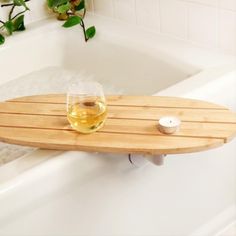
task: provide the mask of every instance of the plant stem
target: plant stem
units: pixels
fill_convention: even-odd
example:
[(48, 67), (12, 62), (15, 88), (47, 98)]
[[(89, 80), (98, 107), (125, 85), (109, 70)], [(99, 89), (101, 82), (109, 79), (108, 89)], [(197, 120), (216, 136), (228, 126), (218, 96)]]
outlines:
[(18, 13), (19, 14), (17, 14), (12, 18), (10, 19), (13, 20), (20, 15), (26, 12), (27, 10), (27, 9), (23, 11)]
[(10, 11), (9, 15), (8, 19), (9, 18), (10, 21), (12, 17), (12, 16), (15, 6), (16, 5), (13, 5)]
[[(13, 6), (14, 4), (15, 3), (11, 3), (7, 4), (2, 4), (1, 7)], [(25, 0), (25, 2), (29, 2), (31, 0)]]
[(85, 42), (89, 41), (88, 40), (87, 35), (86, 37), (86, 32), (85, 25), (83, 20), (86, 14), (86, 8), (84, 8), (83, 15), (81, 20), (81, 24), (80, 24), (83, 30)]
[(83, 29), (84, 37), (86, 43), (88, 40), (87, 36), (86, 38), (86, 34), (85, 25), (83, 19), (81, 19), (81, 24), (80, 24)]
[(86, 14), (86, 8), (84, 8), (82, 19), (83, 17), (83, 20)]

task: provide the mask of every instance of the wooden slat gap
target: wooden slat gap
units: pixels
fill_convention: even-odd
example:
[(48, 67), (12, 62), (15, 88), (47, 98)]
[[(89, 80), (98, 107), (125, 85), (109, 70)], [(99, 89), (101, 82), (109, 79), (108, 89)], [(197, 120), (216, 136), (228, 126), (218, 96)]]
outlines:
[[(181, 120), (181, 122), (200, 123), (208, 123), (223, 124), (236, 124), (236, 120), (235, 122), (231, 122), (215, 121), (205, 121), (189, 120)], [(153, 119), (137, 118), (130, 118), (124, 117), (126, 118), (116, 117), (110, 117), (108, 116), (109, 119), (119, 119), (132, 120), (136, 121), (135, 120), (152, 121), (159, 121), (159, 119)]]
[[(228, 111), (229, 109), (225, 108), (221, 107), (223, 108), (218, 107), (220, 108), (208, 107), (210, 108), (204, 107), (199, 107), (181, 106), (162, 106), (144, 105), (133, 105), (115, 104), (110, 104), (108, 101), (108, 106), (115, 107), (129, 107), (146, 108), (160, 108), (177, 109), (188, 109), (205, 110)], [(32, 104), (44, 104), (61, 105), (66, 105), (66, 103), (57, 102), (53, 102), (33, 101), (23, 101), (7, 100), (6, 103), (15, 103)]]
[[(58, 117), (66, 117), (66, 113), (64, 114), (53, 114), (37, 113), (37, 114), (21, 112), (6, 112), (0, 111), (0, 114), (6, 114), (11, 115), (9, 114), (18, 115), (23, 115), (40, 116)], [(201, 123), (207, 123), (224, 124), (236, 124), (236, 121), (234, 122), (215, 121), (208, 121), (190, 120), (181, 120), (181, 122)], [(108, 114), (108, 119), (112, 119), (129, 120), (135, 120), (152, 121), (158, 121), (159, 119), (135, 118), (122, 117), (118, 117), (110, 116)]]
[(47, 128), (42, 127), (28, 126), (16, 126), (10, 125), (12, 126), (6, 125), (0, 125), (0, 127), (9, 128), (25, 129), (45, 130), (55, 130), (66, 131), (70, 131), (77, 132), (71, 128), (51, 128), (47, 127)]
[(12, 115), (10, 114), (17, 115), (27, 115), (31, 116), (29, 115), (34, 116), (47, 116), (52, 117), (50, 116), (55, 117), (66, 117), (66, 113), (65, 115), (55, 114), (47, 114), (39, 113), (35, 114), (29, 113), (19, 112), (21, 113), (11, 112), (4, 112), (0, 111), (0, 114), (5, 114)]
[(201, 136), (184, 135), (178, 134), (179, 133), (169, 135), (165, 134), (161, 134), (159, 133), (157, 134), (143, 133), (134, 132), (130, 133), (122, 132), (116, 131), (118, 132), (110, 131), (103, 131), (101, 130), (96, 132), (101, 133), (105, 133), (116, 134), (120, 134), (125, 135), (123, 134), (140, 135), (148, 136), (169, 137), (178, 137), (183, 138), (181, 137), (190, 138), (197, 138), (195, 139), (202, 138), (211, 139), (215, 139), (224, 140), (222, 141), (227, 142), (227, 139), (226, 138), (218, 137)]
[[(195, 139), (200, 138), (215, 139), (219, 139), (224, 141), (224, 143), (227, 143), (227, 138), (217, 137), (219, 136), (213, 136), (211, 137), (202, 135), (202, 136), (183, 135), (177, 133), (175, 134), (168, 135), (159, 133), (155, 134), (148, 133), (132, 132), (132, 133), (116, 131), (104, 131), (100, 130), (96, 132), (99, 133), (104, 133), (115, 134), (126, 135), (124, 134), (133, 135), (149, 136), (168, 137), (178, 137), (193, 138)], [(0, 125), (0, 127), (9, 128), (23, 129), (42, 130), (55, 130), (60, 131), (75, 132), (81, 135), (83, 135), (76, 131), (71, 128), (51, 128), (47, 127), (47, 128), (42, 127), (27, 126), (29, 127), (23, 126), (16, 126)]]
[(108, 102), (108, 106), (117, 107), (129, 107), (146, 108), (160, 108), (181, 109), (188, 109), (205, 110), (214, 110), (218, 111), (216, 110), (223, 111), (227, 111), (230, 109), (224, 108), (214, 108), (212, 107), (213, 108), (201, 107), (203, 108), (197, 107), (191, 107), (185, 106), (187, 107), (183, 106), (184, 107), (178, 106), (157, 106), (149, 105), (151, 106), (147, 105), (126, 105), (120, 104), (122, 105), (116, 104), (109, 104)]
[(45, 104), (60, 105), (66, 105), (66, 103), (56, 102), (46, 102), (40, 101), (42, 102), (38, 101), (40, 102), (35, 101), (29, 102), (31, 101), (23, 101), (11, 100), (7, 100), (3, 102), (10, 103), (16, 103), (20, 104), (18, 103), (29, 104)]

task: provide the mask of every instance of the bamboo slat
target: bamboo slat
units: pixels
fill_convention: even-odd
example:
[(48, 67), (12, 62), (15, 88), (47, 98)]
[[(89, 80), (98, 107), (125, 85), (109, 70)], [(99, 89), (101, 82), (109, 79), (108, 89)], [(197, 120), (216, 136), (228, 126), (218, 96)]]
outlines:
[[(0, 140), (4, 142), (49, 149), (70, 150), (93, 151), (123, 153), (156, 154), (171, 154), (197, 152), (220, 146), (229, 141), (236, 135), (236, 114), (224, 107), (218, 105), (203, 101), (182, 98), (166, 97), (144, 96), (111, 96), (107, 97), (108, 105), (108, 117), (103, 128), (96, 133), (85, 135), (72, 130), (67, 120), (66, 115), (65, 95), (61, 94), (54, 95), (40, 95), (27, 97), (23, 97), (0, 103)], [(182, 122), (180, 130), (172, 135), (166, 135), (161, 133), (157, 128), (157, 121), (163, 116), (172, 116), (172, 115), (180, 118)]]

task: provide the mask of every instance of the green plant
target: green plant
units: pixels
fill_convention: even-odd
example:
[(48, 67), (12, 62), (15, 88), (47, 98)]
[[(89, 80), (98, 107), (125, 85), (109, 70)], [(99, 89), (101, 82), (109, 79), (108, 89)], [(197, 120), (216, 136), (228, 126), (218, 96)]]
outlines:
[(62, 26), (66, 28), (72, 27), (76, 25), (80, 25), (82, 27), (85, 41), (87, 42), (90, 38), (93, 38), (96, 33), (96, 27), (92, 26), (86, 29), (85, 23), (84, 22), (84, 18), (86, 14), (86, 7), (85, 0), (47, 0), (47, 4), (49, 8), (53, 10), (53, 12), (57, 14), (58, 16), (57, 18), (60, 20), (66, 21), (65, 22)]
[[(0, 45), (4, 43), (5, 42), (5, 38), (4, 35), (6, 34), (11, 35), (14, 33), (13, 32), (26, 30), (25, 29), (24, 20), (24, 13), (29, 10), (28, 6), (25, 3), (31, 0), (9, 0), (9, 3), (7, 3), (1, 4), (1, 7), (10, 7), (10, 9), (7, 20), (4, 20), (0, 19)], [(16, 8), (23, 8), (22, 10), (16, 13), (15, 12)]]

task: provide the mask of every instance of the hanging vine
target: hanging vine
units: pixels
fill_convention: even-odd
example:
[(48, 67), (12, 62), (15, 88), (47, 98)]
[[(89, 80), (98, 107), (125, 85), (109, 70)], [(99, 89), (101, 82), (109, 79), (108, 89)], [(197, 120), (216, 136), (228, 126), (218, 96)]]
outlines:
[(84, 22), (84, 18), (86, 14), (86, 7), (85, 0), (47, 0), (47, 4), (50, 9), (52, 9), (53, 12), (57, 14), (58, 21), (59, 20), (65, 21), (65, 22), (62, 26), (66, 28), (69, 28), (74, 26), (79, 25), (82, 27), (83, 32), (86, 43), (89, 39), (94, 37), (96, 33), (96, 29), (94, 25), (88, 28), (87, 29)]
[(9, 9), (9, 11), (8, 16), (6, 20), (0, 19), (0, 45), (4, 43), (5, 41), (5, 36), (8, 35), (12, 35), (14, 32), (19, 31), (23, 31), (25, 30), (24, 17), (26, 15), (24, 15), (29, 9), (26, 3), (30, 1), (31, 0), (12, 0), (7, 3), (1, 4), (1, 8), (8, 7)]
[[(47, 0), (47, 5), (53, 12), (57, 14), (58, 21), (59, 20), (65, 21), (62, 27), (69, 28), (77, 25), (81, 26), (83, 32), (84, 38), (86, 42), (90, 39), (94, 37), (96, 33), (96, 29), (95, 26), (86, 27), (84, 20), (86, 13), (86, 7), (85, 0)], [(8, 16), (6, 20), (0, 18), (0, 45), (4, 44), (6, 36), (12, 34), (17, 31), (25, 31), (25, 25), (24, 21), (25, 13), (30, 10), (26, 3), (31, 0), (9, 0), (8, 3), (1, 4), (1, 8), (7, 7), (9, 10)]]

